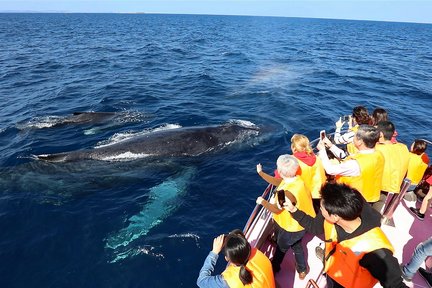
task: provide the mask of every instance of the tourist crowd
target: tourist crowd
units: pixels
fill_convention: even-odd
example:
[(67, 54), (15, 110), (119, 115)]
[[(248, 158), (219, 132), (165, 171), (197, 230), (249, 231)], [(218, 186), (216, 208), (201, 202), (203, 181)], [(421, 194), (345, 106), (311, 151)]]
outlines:
[[(356, 106), (351, 115), (342, 117), (336, 122), (334, 137), (329, 137), (322, 130), (315, 154), (307, 136), (295, 133), (291, 139), (291, 155), (285, 154), (278, 157), (274, 175), (264, 172), (261, 163), (256, 166), (257, 172), (262, 179), (276, 187), (272, 196), (267, 200), (259, 196), (255, 202), (272, 213), (274, 229), (272, 237), (276, 248), (270, 261), (258, 248), (252, 248), (241, 231), (235, 230), (228, 234), (217, 236), (200, 272), (197, 282), (199, 287), (276, 287), (274, 273), (294, 273), (294, 271), (281, 271), (281, 264), (287, 251), (293, 249), (298, 277), (301, 281), (307, 277), (309, 270), (302, 240), (306, 232), (315, 235), (324, 235), (324, 248), (317, 247), (316, 252), (323, 264), (328, 287), (369, 288), (378, 283), (385, 288), (408, 287), (405, 283), (411, 281), (414, 274), (418, 271), (432, 288), (432, 274), (420, 266), (428, 256), (432, 256), (432, 238), (425, 239), (418, 245), (410, 261), (405, 265), (399, 264), (394, 255), (394, 247), (380, 227), (383, 214), (388, 213), (388, 203), (400, 200), (399, 192), (407, 198), (417, 196), (423, 198), (419, 208), (411, 207), (409, 211), (420, 220), (424, 220), (432, 194), (431, 188), (416, 196), (416, 189), (420, 185), (432, 187), (432, 177), (428, 175), (429, 158), (426, 154), (427, 144), (424, 140), (416, 139), (409, 148), (397, 140), (398, 135), (394, 123), (390, 121), (386, 110), (377, 107), (370, 116), (365, 106)], [(229, 264), (221, 274), (214, 275), (214, 268), (221, 250)], [(404, 181), (411, 184), (403, 186)], [(346, 133), (341, 132), (345, 126)]]

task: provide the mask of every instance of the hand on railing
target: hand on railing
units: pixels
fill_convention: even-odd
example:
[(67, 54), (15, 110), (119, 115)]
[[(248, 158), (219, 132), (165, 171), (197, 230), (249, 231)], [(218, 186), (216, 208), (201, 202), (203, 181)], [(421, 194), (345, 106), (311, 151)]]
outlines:
[(259, 196), (256, 200), (256, 204), (261, 205), (262, 205), (262, 204), (265, 199), (263, 197)]

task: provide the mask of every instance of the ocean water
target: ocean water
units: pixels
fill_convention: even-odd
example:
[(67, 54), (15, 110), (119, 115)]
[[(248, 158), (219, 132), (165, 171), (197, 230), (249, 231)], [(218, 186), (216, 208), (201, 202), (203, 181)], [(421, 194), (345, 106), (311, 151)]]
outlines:
[[(377, 107), (385, 107), (396, 126), (400, 141), (410, 144), (416, 138), (430, 138), (432, 91), (432, 25), (400, 23), (260, 17), (108, 14), (0, 14), (0, 232), (0, 287), (194, 287), (199, 270), (215, 236), (243, 226), (266, 184), (256, 173), (256, 163), (262, 163), (265, 171), (273, 171), (278, 154), (290, 153), (289, 140), (293, 133), (302, 133), (315, 140), (322, 128), (331, 133), (339, 116), (349, 114), (355, 105), (364, 105), (371, 111)], [(32, 155), (87, 149), (120, 141), (138, 134), (192, 126), (218, 125), (234, 121), (238, 123), (253, 123), (270, 131), (263, 139), (219, 152), (180, 159), (157, 159), (151, 162), (131, 157), (122, 161), (81, 161), (69, 163), (47, 163), (33, 159)], [(71, 123), (57, 126), (75, 111), (118, 112), (118, 117), (99, 123)], [(218, 270), (225, 265), (221, 259)]]

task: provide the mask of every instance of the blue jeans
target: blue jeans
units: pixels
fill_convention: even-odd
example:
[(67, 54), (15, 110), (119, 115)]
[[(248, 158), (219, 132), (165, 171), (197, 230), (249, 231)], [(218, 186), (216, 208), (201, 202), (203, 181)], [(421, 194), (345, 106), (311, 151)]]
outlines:
[(301, 240), (305, 234), (305, 230), (300, 231), (296, 232), (289, 232), (280, 227), (276, 222), (275, 225), (275, 233), (277, 246), (276, 249), (275, 254), (272, 260), (272, 266), (278, 270), (282, 262), (286, 252), (291, 248), (293, 249), (295, 257), (296, 265), (296, 269), (298, 273), (303, 272), (307, 270), (307, 266), (306, 264), (305, 257)]
[(407, 277), (412, 278), (422, 264), (428, 256), (432, 256), (432, 237), (431, 237), (426, 240), (418, 244), (414, 252), (410, 261), (402, 268), (403, 272)]

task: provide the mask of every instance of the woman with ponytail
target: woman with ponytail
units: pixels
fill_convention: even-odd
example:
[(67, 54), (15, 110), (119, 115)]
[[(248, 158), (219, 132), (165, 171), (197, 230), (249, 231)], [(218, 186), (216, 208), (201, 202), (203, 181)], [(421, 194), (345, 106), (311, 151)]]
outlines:
[[(197, 285), (202, 288), (207, 287), (221, 287), (225, 288), (242, 287), (265, 287), (274, 288), (275, 286), (273, 273), (270, 260), (259, 250), (251, 247), (241, 230), (235, 230), (225, 235), (220, 235), (213, 240), (213, 248), (207, 257), (201, 270), (197, 281)], [(226, 269), (219, 275), (211, 276), (217, 261), (218, 255), (222, 250), (228, 263)]]

